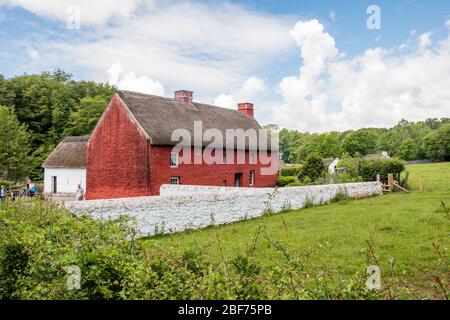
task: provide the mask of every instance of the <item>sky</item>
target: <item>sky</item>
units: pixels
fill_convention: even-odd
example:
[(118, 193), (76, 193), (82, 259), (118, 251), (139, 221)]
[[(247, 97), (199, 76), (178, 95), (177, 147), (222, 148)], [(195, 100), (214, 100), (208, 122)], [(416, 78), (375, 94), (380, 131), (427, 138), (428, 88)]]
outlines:
[(194, 90), (194, 100), (233, 109), (239, 101), (255, 103), (255, 116), (263, 124), (274, 123), (286, 128), (312, 132), (339, 131), (368, 127), (391, 127), (402, 119), (416, 121), (431, 117), (450, 117), (450, 2), (446, 0), (345, 0), (300, 1), (282, 0), (208, 0), (202, 1), (143, 0), (0, 0), (0, 73), (8, 78), (25, 73), (35, 73), (60, 68), (74, 75), (74, 79), (108, 82), (124, 89), (171, 97), (176, 89)]

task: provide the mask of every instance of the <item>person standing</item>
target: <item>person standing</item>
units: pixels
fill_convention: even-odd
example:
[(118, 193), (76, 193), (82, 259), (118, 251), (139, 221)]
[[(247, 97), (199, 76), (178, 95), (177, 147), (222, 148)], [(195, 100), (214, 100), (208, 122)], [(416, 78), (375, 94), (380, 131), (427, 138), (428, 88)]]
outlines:
[(0, 188), (0, 202), (5, 200), (6, 196), (6, 187), (2, 185)]
[(30, 181), (29, 189), (30, 193), (30, 197), (34, 197), (36, 193), (37, 190), (35, 185), (34, 182)]
[(85, 193), (83, 188), (82, 188), (81, 184), (79, 184), (77, 189), (76, 192), (76, 200), (79, 201), (83, 200), (84, 198)]

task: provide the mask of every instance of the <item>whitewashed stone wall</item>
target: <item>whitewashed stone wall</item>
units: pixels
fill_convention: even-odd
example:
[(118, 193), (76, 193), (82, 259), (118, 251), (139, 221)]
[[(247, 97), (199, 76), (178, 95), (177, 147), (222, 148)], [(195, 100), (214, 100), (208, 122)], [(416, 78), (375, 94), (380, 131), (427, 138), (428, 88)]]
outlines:
[(147, 197), (105, 200), (99, 200), (76, 202), (67, 202), (66, 206), (76, 214), (91, 214), (94, 218), (104, 219), (115, 218), (121, 215), (128, 215), (136, 219), (138, 228), (143, 236), (149, 236), (161, 233), (181, 232), (186, 230), (203, 228), (212, 225), (217, 225), (231, 223), (246, 219), (259, 217), (268, 212), (274, 213), (289, 209), (302, 209), (308, 199), (316, 204), (329, 202), (339, 191), (344, 192), (351, 198), (362, 198), (382, 193), (382, 185), (377, 182), (361, 183), (283, 188), (263, 188), (265, 189), (188, 186), (177, 186), (165, 185), (161, 187), (161, 195), (156, 197)]

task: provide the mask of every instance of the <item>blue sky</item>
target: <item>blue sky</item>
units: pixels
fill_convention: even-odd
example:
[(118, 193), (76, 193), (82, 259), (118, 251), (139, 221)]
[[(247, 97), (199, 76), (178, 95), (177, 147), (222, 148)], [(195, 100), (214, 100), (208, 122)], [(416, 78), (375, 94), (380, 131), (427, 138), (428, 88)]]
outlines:
[[(257, 117), (264, 123), (271, 122), (305, 131), (342, 130), (374, 126), (391, 126), (402, 118), (413, 120), (450, 115), (450, 98), (441, 84), (450, 81), (450, 3), (445, 0), (426, 1), (422, 0), (382, 1), (347, 0), (297, 1), (253, 0), (230, 1), (92, 0), (0, 0), (0, 73), (8, 77), (25, 73), (34, 73), (58, 67), (72, 73), (76, 79), (108, 81), (122, 88), (167, 96), (172, 96), (172, 91), (182, 88), (194, 90), (197, 100), (230, 108), (245, 100), (255, 103)], [(381, 30), (369, 30), (366, 25), (368, 6), (374, 4), (381, 8)], [(67, 28), (78, 16), (80, 23), (79, 28)]]

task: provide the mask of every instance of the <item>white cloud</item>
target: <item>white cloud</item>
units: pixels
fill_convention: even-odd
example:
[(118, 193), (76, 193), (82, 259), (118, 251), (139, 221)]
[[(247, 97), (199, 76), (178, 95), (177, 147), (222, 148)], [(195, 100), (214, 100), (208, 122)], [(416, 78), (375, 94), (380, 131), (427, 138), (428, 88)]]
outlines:
[(446, 27), (450, 28), (450, 19), (446, 21)]
[(432, 41), (431, 36), (432, 36), (431, 32), (427, 32), (422, 34), (418, 37), (419, 45), (421, 49), (424, 49), (428, 47), (432, 44)]
[(237, 104), (237, 103), (248, 102), (255, 103), (261, 100), (259, 98), (259, 94), (264, 93), (267, 89), (263, 79), (256, 77), (252, 76), (245, 81), (242, 87), (230, 94), (222, 93), (215, 98), (214, 104), (221, 107), (235, 109)]
[(127, 90), (161, 96), (165, 96), (164, 87), (161, 83), (150, 78), (146, 76), (137, 77), (134, 72), (130, 72), (121, 77), (123, 70), (119, 63), (114, 63), (107, 71), (109, 75), (109, 83), (117, 86), (118, 89)]
[[(282, 59), (296, 49), (289, 36), (289, 29), (293, 22), (288, 16), (272, 16), (244, 9), (239, 6), (227, 3), (217, 4), (184, 1), (179, 3), (169, 2), (158, 2), (149, 10), (141, 10), (130, 19), (123, 19), (107, 27), (98, 26), (92, 30), (81, 28), (80, 33), (72, 39), (40, 41), (39, 50), (51, 67), (55, 65), (68, 70), (81, 70), (83, 74), (97, 81), (105, 81), (109, 76), (104, 72), (115, 62), (119, 62), (125, 72), (137, 72), (148, 75), (171, 89), (187, 88), (196, 92), (197, 99), (212, 98), (220, 92), (231, 91), (238, 83), (242, 83), (253, 74), (265, 67), (265, 62), (274, 59)], [(132, 4), (140, 1), (126, 1), (131, 9), (124, 12), (132, 12)]]
[(14, 6), (23, 8), (40, 16), (66, 21), (72, 15), (70, 8), (75, 6), (81, 9), (81, 22), (90, 25), (100, 25), (104, 24), (113, 18), (127, 18), (133, 14), (137, 9), (144, 6), (149, 7), (153, 7), (153, 0), (67, 0), (0, 0), (0, 5)]
[(216, 97), (214, 101), (214, 105), (219, 106), (225, 108), (231, 109), (235, 109), (236, 107), (236, 103), (234, 98), (233, 95), (229, 94), (222, 93)]
[(450, 116), (450, 93), (446, 87), (450, 80), (450, 37), (431, 49), (431, 35), (422, 36), (422, 46), (414, 52), (402, 55), (395, 51), (378, 48), (366, 50), (364, 54), (351, 58), (344, 58), (339, 55), (333, 38), (325, 32), (323, 26), (316, 20), (297, 23), (292, 34), (300, 49), (303, 62), (299, 76), (284, 77), (279, 88), (285, 102), (274, 110), (274, 117), (282, 126), (312, 131), (346, 130), (364, 127), (390, 127), (403, 118), (410, 120), (422, 120), (428, 117), (439, 117)]

